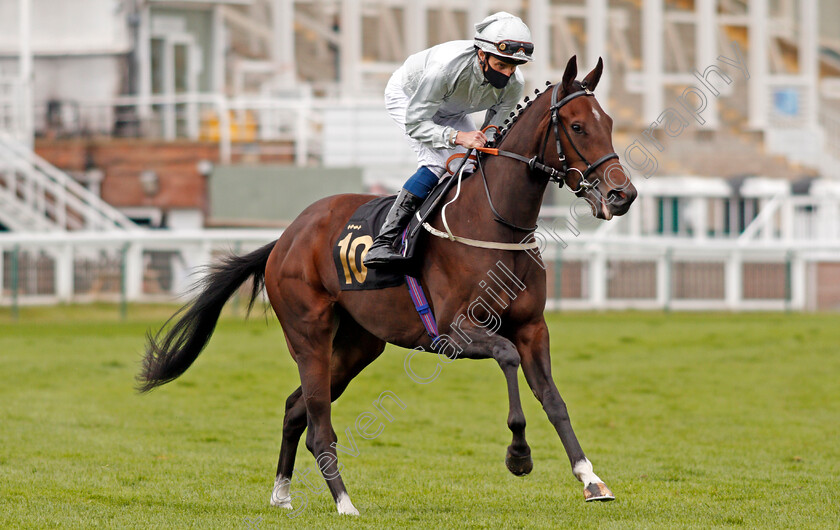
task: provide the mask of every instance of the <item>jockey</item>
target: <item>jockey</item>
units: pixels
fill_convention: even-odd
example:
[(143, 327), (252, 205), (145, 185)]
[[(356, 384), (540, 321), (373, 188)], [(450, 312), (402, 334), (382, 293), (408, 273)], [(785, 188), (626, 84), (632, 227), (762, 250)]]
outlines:
[(391, 76), (384, 93), (387, 111), (405, 133), (409, 143), (418, 155), (418, 168), (401, 189), (363, 263), (370, 268), (384, 266), (403, 257), (395, 250), (395, 244), (411, 217), (443, 175), (448, 157), (457, 152), (484, 146), (488, 140), (482, 131), (478, 130), (468, 114), (488, 109), (495, 113), (490, 123), (499, 127), (521, 98), (524, 90), (524, 78), (516, 67), (532, 60), (533, 45), (529, 28), (520, 18), (505, 12), (499, 12), (486, 18), (476, 26), (474, 40), (443, 43), (413, 55)]

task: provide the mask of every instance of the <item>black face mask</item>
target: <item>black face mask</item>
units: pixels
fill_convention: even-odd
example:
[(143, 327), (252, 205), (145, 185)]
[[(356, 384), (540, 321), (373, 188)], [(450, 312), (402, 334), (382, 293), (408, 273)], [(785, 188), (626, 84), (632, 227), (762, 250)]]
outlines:
[(505, 87), (509, 81), (510, 77), (494, 69), (490, 66), (489, 61), (485, 60), (483, 63), (483, 73), (485, 78), (494, 88), (501, 89)]

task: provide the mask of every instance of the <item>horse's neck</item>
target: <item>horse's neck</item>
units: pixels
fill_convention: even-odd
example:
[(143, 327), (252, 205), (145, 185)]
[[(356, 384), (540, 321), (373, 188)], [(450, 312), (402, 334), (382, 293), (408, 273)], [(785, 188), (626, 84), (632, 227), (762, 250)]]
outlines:
[[(497, 211), (508, 221), (522, 227), (532, 227), (536, 225), (543, 197), (548, 181), (546, 176), (536, 173), (532, 174), (527, 164), (510, 158), (499, 156), (492, 156), (483, 161), (485, 176), (492, 199)], [(531, 108), (520, 116), (516, 123), (507, 134), (499, 149), (521, 155), (530, 159), (539, 154), (547, 125), (542, 118), (548, 111), (542, 112), (536, 108)], [(518, 232), (514, 235), (522, 237), (524, 233)], [(503, 227), (503, 230), (510, 232), (510, 228)]]

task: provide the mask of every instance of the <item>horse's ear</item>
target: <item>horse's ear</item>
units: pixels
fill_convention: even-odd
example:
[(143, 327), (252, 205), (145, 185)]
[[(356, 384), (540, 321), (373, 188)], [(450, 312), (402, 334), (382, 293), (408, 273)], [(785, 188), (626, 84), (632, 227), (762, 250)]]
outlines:
[(577, 75), (577, 70), (576, 55), (571, 57), (566, 66), (562, 82), (562, 87), (566, 93), (570, 93), (572, 88), (572, 84), (575, 80)]
[(603, 72), (603, 61), (600, 57), (596, 66), (583, 80), (582, 84), (587, 90), (594, 91), (600, 79)]

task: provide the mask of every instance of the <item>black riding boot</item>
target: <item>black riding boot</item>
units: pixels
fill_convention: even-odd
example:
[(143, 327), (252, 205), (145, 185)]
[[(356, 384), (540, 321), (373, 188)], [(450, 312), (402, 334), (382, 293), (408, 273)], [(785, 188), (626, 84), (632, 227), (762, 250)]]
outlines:
[(423, 202), (423, 200), (402, 188), (387, 215), (379, 233), (363, 261), (364, 266), (370, 268), (382, 267), (402, 259), (402, 255), (395, 250), (395, 244), (399, 239), (403, 230), (412, 216)]

